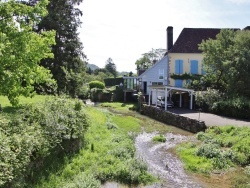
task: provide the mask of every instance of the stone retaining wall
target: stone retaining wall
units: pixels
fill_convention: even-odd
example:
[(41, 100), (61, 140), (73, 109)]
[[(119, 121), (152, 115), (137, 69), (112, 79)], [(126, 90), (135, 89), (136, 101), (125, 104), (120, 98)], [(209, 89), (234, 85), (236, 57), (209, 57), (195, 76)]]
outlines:
[(204, 121), (200, 121), (186, 117), (166, 111), (162, 110), (164, 109), (156, 108), (155, 106), (143, 105), (142, 108), (142, 114), (143, 114), (159, 121), (167, 124), (172, 125), (185, 130), (195, 133), (202, 131), (205, 131), (206, 127), (207, 128)]

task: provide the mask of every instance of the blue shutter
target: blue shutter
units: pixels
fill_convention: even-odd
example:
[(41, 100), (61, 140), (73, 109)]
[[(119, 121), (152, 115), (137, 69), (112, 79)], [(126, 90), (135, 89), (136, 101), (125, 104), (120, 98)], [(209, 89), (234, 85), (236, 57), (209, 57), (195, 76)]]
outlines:
[(175, 60), (175, 74), (179, 74), (179, 60)]
[[(183, 60), (176, 60), (175, 63), (175, 74), (179, 74), (177, 75), (183, 74)], [(183, 80), (176, 79), (175, 82), (175, 87), (182, 87), (183, 85)]]
[(175, 82), (175, 87), (182, 87), (183, 85), (183, 80), (176, 79)]
[(191, 60), (190, 67), (190, 73), (193, 74), (198, 74), (198, 61), (196, 60)]
[(179, 60), (180, 66), (180, 70), (179, 74), (183, 74), (183, 60)]
[(183, 74), (183, 60), (175, 60), (175, 74)]

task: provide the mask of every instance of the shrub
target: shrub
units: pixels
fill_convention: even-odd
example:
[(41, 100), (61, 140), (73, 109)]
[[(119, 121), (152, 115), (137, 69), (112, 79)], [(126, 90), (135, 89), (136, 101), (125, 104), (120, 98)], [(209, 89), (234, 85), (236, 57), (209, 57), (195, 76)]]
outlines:
[(212, 109), (212, 113), (213, 112), (217, 114), (226, 116), (231, 117), (241, 118), (246, 119), (250, 119), (250, 102), (248, 99), (241, 97), (238, 98), (228, 99), (227, 100), (219, 101), (216, 103), (216, 107)]
[(207, 158), (213, 158), (218, 157), (220, 156), (220, 152), (219, 147), (217, 144), (213, 144), (209, 143), (211, 144), (204, 144), (197, 148), (197, 150), (196, 154), (199, 156), (203, 156)]
[(211, 127), (205, 131), (207, 133), (198, 133), (197, 138), (203, 142), (198, 146), (196, 151), (196, 155), (205, 157), (212, 160), (213, 166), (220, 169), (226, 168), (230, 166), (238, 165), (243, 166), (249, 165), (250, 161), (250, 142), (249, 138), (250, 134), (250, 129), (247, 127), (241, 127), (226, 126), (222, 127)]
[(78, 151), (81, 145), (83, 133), (85, 132), (89, 124), (87, 117), (83, 111), (81, 102), (77, 100), (71, 100), (64, 98), (54, 98), (48, 100), (44, 103), (26, 105), (23, 109), (19, 110), (17, 114), (8, 120), (0, 121), (0, 149), (1, 147), (0, 164), (0, 187), (23, 187), (26, 180), (34, 173), (41, 170), (44, 158), (59, 151), (62, 155), (65, 153)]
[(221, 101), (223, 98), (223, 94), (221, 93), (217, 90), (208, 88), (207, 91), (199, 91), (195, 92), (196, 104), (201, 107), (203, 111), (212, 111), (216, 102)]
[(78, 98), (83, 99), (88, 99), (90, 96), (90, 90), (88, 86), (85, 85), (81, 87), (80, 88), (78, 92)]
[(92, 81), (90, 82), (89, 83), (89, 88), (92, 89), (93, 88), (104, 89), (105, 87), (104, 83), (99, 81)]
[(83, 172), (79, 174), (71, 181), (66, 183), (61, 187), (66, 188), (74, 188), (78, 187), (78, 188), (82, 187), (83, 188), (87, 187), (92, 188), (99, 188), (101, 186), (101, 182), (95, 179), (93, 175), (88, 175), (90, 174), (84, 173)]

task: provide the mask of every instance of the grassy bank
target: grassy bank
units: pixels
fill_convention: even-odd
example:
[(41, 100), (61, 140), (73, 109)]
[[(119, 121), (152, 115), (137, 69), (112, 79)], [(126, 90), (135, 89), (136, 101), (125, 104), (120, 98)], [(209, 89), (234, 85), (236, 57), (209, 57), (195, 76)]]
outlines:
[(86, 115), (82, 109), (83, 105), (82, 101), (61, 97), (51, 99), (46, 99), (46, 101), (24, 105), (20, 108), (13, 108), (11, 114), (4, 113), (0, 113), (0, 147), (1, 151), (0, 160), (0, 187), (34, 187), (29, 185), (39, 179), (38, 175), (45, 167), (50, 165), (52, 160), (56, 160), (58, 156), (63, 156), (72, 154), (79, 151), (80, 148), (84, 139), (84, 135), (89, 125)]
[[(137, 119), (130, 116), (126, 117), (126, 119), (123, 117), (117, 116), (104, 109), (100, 109), (92, 107), (87, 107), (85, 110), (91, 120), (91, 124), (85, 136), (85, 147), (80, 152), (72, 158), (67, 160), (60, 172), (51, 173), (49, 177), (43, 179), (35, 187), (83, 187), (88, 182), (92, 182), (92, 187), (99, 187), (101, 182), (110, 181), (114, 181), (126, 184), (146, 184), (154, 182), (156, 179), (147, 172), (147, 166), (142, 162), (134, 158), (135, 150), (133, 143), (134, 134), (138, 133), (140, 130), (140, 125)], [(133, 135), (131, 131), (131, 130), (133, 130)]]
[(228, 177), (232, 177), (228, 181), (232, 183), (230, 186), (237, 187), (250, 187), (250, 127), (243, 127), (225, 126), (223, 127), (212, 127), (208, 129), (205, 133), (201, 132), (196, 135), (198, 141), (195, 143), (184, 143), (178, 146), (177, 153), (180, 157), (185, 163), (185, 168), (192, 172), (212, 175), (215, 174), (228, 174)]
[[(55, 98), (51, 100), (46, 96), (37, 96), (31, 99), (21, 98), (19, 107), (10, 107), (6, 97), (1, 97), (1, 103), (6, 113), (1, 114), (0, 128), (3, 141), (1, 147), (5, 148), (4, 162), (11, 168), (6, 168), (4, 172), (0, 172), (0, 176), (10, 185), (17, 187), (99, 187), (102, 182), (113, 181), (128, 185), (149, 184), (158, 180), (147, 172), (147, 166), (141, 161), (135, 158), (134, 137), (143, 130), (148, 132), (157, 130), (161, 133), (176, 131), (174, 127), (168, 127), (163, 124), (148, 118), (129, 110), (134, 104), (111, 103), (106, 105), (113, 105), (111, 111), (106, 108), (86, 107), (80, 108), (79, 104), (76, 100)], [(79, 122), (75, 120), (76, 110), (87, 116), (89, 127), (86, 133), (82, 134), (83, 146), (78, 153), (71, 152), (71, 149), (75, 148), (74, 139), (68, 130), (69, 128), (80, 133), (77, 128)], [(7, 174), (13, 166), (13, 175), (9, 181)], [(13, 156), (18, 156), (10, 160), (8, 151), (13, 152)], [(24, 147), (27, 153), (20, 152)], [(26, 107), (27, 103), (34, 104)], [(9, 122), (11, 122), (17, 126), (10, 125)], [(44, 103), (41, 107), (40, 102)], [(25, 157), (25, 162), (22, 158)]]
[(18, 109), (22, 106), (24, 105), (37, 103), (45, 101), (47, 99), (52, 97), (53, 96), (41, 95), (35, 95), (35, 96), (31, 98), (27, 98), (22, 96), (19, 97), (19, 105), (17, 107), (13, 107), (10, 103), (7, 97), (5, 96), (0, 96), (0, 102), (3, 112), (10, 113), (14, 113), (14, 111)]

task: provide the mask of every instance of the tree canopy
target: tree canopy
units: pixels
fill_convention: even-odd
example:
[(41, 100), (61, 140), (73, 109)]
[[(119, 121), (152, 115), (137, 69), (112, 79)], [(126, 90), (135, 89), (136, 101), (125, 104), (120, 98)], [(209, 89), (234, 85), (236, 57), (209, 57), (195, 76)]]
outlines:
[(209, 83), (209, 87), (225, 92), (229, 95), (238, 96), (242, 96), (250, 98), (250, 87), (249, 89), (250, 81), (250, 30), (240, 30), (236, 31), (224, 29), (217, 36), (215, 40), (209, 39), (211, 40), (204, 41), (200, 44), (200, 48), (203, 52), (204, 56), (204, 66), (206, 73), (202, 79), (206, 84)]
[(117, 75), (117, 73), (116, 66), (112, 59), (111, 58), (107, 58), (109, 59), (107, 60), (105, 65), (105, 69), (114, 76), (115, 79)]
[[(79, 38), (77, 29), (81, 24), (80, 17), (82, 13), (75, 5), (81, 4), (82, 0), (50, 0), (50, 1), (47, 7), (48, 13), (42, 20), (38, 25), (36, 30), (37, 32), (55, 30), (56, 34), (55, 41), (56, 39), (56, 44), (52, 46), (52, 51), (54, 55), (55, 59), (43, 59), (41, 63), (43, 66), (51, 70), (53, 77), (57, 82), (58, 88), (58, 94), (65, 93), (70, 95), (74, 97), (77, 95), (77, 90), (82, 86), (85, 81), (84, 78), (86, 70), (86, 62), (85, 64), (86, 57), (82, 50), (83, 50), (83, 46)], [(30, 0), (29, 3), (32, 7), (33, 6), (42, 0)]]
[(154, 63), (158, 61), (163, 57), (166, 52), (166, 50), (164, 49), (152, 49), (152, 50), (146, 53), (142, 54), (142, 57), (135, 62), (136, 66), (138, 70), (141, 69), (147, 69), (151, 67)]
[(42, 31), (37, 33), (32, 30), (37, 23), (39, 23), (41, 17), (45, 16), (47, 14), (46, 7), (48, 0), (42, 0), (33, 7), (28, 6), (24, 4), (18, 3), (13, 0), (11, 0), (4, 2), (0, 2), (0, 94), (7, 96), (12, 104), (14, 105), (18, 104), (18, 96), (22, 95), (28, 97), (34, 94), (34, 84), (44, 83), (53, 84), (53, 81), (49, 70), (39, 65), (41, 59), (48, 58), (53, 58), (53, 54), (51, 52), (51, 45), (55, 44), (55, 33), (53, 30), (49, 31)]

